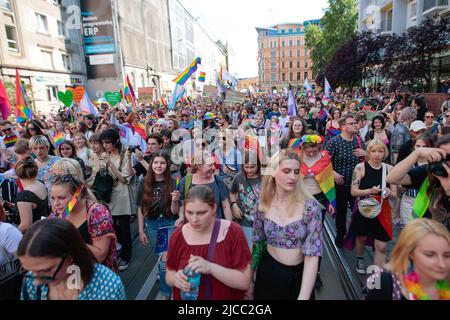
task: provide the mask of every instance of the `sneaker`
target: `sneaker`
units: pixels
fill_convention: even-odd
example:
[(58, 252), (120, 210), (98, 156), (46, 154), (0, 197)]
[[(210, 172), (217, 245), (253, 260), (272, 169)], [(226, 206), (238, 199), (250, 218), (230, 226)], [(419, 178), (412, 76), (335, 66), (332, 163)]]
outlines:
[(129, 262), (127, 261), (125, 261), (121, 259), (118, 263), (118, 269), (119, 271), (123, 271), (126, 270), (129, 266)]
[(362, 275), (366, 274), (366, 267), (365, 267), (363, 259), (357, 259), (356, 269), (357, 273)]
[(321, 280), (320, 274), (317, 274), (315, 284), (315, 289), (317, 289), (317, 290), (321, 288), (323, 286), (323, 282)]

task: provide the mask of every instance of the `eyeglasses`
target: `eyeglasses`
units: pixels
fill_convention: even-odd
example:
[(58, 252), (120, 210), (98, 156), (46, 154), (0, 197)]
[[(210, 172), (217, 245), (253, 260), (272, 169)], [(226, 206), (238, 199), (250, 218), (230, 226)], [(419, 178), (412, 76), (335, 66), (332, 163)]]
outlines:
[(434, 116), (426, 116), (427, 119), (434, 119)]
[(73, 182), (77, 185), (80, 183), (74, 178), (75, 177), (71, 174), (67, 174), (63, 175), (57, 175), (52, 178), (52, 183), (62, 182), (64, 183)]
[(5, 129), (4, 129), (1, 131), (5, 133), (8, 132), (12, 130), (12, 128), (7, 128)]
[(51, 276), (37, 276), (30, 272), (23, 269), (21, 269), (21, 275), (26, 278), (29, 278), (46, 282), (50, 282), (55, 280), (57, 275), (61, 269), (66, 259), (66, 256), (63, 256), (62, 259), (53, 275)]

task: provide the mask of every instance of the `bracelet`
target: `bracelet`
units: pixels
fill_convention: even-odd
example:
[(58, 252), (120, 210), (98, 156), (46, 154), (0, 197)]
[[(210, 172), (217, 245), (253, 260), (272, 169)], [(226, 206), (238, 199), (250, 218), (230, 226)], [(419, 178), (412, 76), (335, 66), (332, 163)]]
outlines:
[(237, 204), (236, 200), (235, 202), (234, 200), (232, 203), (231, 201), (230, 208), (234, 205), (232, 204)]

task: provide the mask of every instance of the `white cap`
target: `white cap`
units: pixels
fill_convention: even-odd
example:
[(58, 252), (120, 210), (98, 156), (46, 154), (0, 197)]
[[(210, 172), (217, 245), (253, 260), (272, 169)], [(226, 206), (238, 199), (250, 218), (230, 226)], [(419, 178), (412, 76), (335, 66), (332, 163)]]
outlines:
[(410, 128), (411, 131), (417, 132), (424, 129), (427, 129), (426, 124), (425, 126), (424, 122), (419, 120), (420, 121), (415, 121), (411, 123)]

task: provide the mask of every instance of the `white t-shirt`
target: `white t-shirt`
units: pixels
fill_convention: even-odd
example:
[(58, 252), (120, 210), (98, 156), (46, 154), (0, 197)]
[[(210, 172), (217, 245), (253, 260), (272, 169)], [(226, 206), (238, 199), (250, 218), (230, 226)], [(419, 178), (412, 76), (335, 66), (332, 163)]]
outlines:
[(8, 262), (8, 260), (13, 258), (18, 248), (20, 242), (23, 236), (21, 232), (14, 226), (8, 223), (0, 222), (0, 244), (6, 251), (8, 255), (8, 259), (3, 255), (0, 249), (0, 266)]

